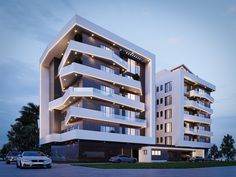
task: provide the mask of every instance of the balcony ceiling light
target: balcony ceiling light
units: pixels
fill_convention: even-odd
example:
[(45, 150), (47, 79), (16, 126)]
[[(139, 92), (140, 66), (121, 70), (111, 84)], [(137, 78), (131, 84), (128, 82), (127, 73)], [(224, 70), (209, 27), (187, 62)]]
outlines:
[(72, 98), (75, 99), (75, 97)]
[(67, 61), (68, 64), (71, 62)]
[(91, 57), (94, 58), (93, 54)]
[(69, 41), (67, 41), (67, 44), (69, 44)]
[(115, 85), (115, 82), (113, 82), (113, 85)]
[(65, 53), (61, 53), (62, 57), (64, 54)]
[(124, 89), (124, 86), (123, 86), (120, 88)]
[(77, 72), (76, 74), (75, 72), (75, 76), (78, 76)]
[(91, 100), (93, 97), (90, 97)]
[(91, 34), (91, 37), (94, 37), (94, 34)]
[(62, 80), (66, 81), (66, 78), (65, 78)]
[(75, 50), (74, 54), (77, 55), (77, 52)]
[(78, 31), (79, 30), (75, 29), (74, 32), (77, 33)]
[(117, 44), (113, 43), (113, 47), (114, 46)]
[(113, 63), (114, 66), (117, 64)]

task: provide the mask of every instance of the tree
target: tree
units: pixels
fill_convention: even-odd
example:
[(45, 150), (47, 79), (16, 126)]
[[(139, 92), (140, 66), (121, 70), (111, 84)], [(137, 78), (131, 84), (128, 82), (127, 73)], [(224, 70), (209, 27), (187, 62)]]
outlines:
[(220, 157), (220, 153), (217, 146), (215, 144), (210, 148), (209, 157), (214, 159), (215, 161), (215, 159)]
[(228, 134), (225, 136), (223, 137), (225, 138), (223, 138), (221, 146), (220, 146), (222, 154), (228, 159), (226, 160), (232, 160), (234, 159), (235, 151), (234, 144), (235, 142), (232, 136)]
[(19, 118), (17, 118), (15, 124), (11, 125), (11, 130), (7, 132), (9, 133), (7, 135), (9, 142), (9, 143), (12, 149), (15, 149), (19, 151), (30, 150), (35, 150), (39, 148), (39, 130), (38, 126), (39, 112), (39, 106), (32, 103), (29, 103), (25, 106), (23, 106), (20, 112), (21, 114)]

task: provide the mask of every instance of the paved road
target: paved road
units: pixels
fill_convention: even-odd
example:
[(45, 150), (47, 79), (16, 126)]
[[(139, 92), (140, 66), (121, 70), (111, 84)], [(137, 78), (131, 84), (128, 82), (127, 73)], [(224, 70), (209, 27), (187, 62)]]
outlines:
[(76, 166), (72, 166), (68, 164), (54, 164), (52, 169), (17, 169), (14, 164), (7, 165), (3, 162), (0, 162), (0, 177), (236, 177), (236, 166), (230, 167), (216, 167), (212, 168), (190, 169), (122, 169), (124, 170), (116, 169), (102, 169), (88, 168)]

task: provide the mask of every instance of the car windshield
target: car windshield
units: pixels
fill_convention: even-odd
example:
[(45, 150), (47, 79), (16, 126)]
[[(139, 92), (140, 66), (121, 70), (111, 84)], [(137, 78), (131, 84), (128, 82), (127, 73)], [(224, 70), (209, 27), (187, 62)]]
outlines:
[(45, 156), (42, 152), (34, 151), (27, 151), (29, 152), (25, 152), (21, 155), (26, 156)]

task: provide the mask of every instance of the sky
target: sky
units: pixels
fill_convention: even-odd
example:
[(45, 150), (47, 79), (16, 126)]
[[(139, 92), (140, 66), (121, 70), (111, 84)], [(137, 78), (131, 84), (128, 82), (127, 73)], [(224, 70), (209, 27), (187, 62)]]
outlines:
[(212, 139), (212, 143), (220, 144), (224, 135), (228, 133), (233, 135), (236, 140), (236, 102), (235, 104), (236, 95), (236, 0), (200, 0), (196, 1), (182, 0), (175, 1), (171, 0), (160, 1), (158, 0), (121, 0), (117, 1), (105, 0), (94, 1), (84, 0), (42, 0), (38, 1), (24, 0), (8, 0), (0, 2), (0, 74), (1, 78), (0, 97), (0, 147), (7, 142), (6, 134), (14, 120), (18, 117), (21, 107), (29, 102), (33, 102), (39, 105), (39, 60), (48, 43), (54, 39), (57, 34), (68, 21), (76, 14), (77, 14), (89, 20), (155, 54), (156, 54), (156, 70), (170, 69), (179, 65), (184, 64), (194, 73), (200, 77), (216, 85), (216, 91), (212, 94), (216, 101), (212, 106), (214, 110), (212, 128), (214, 135)]

